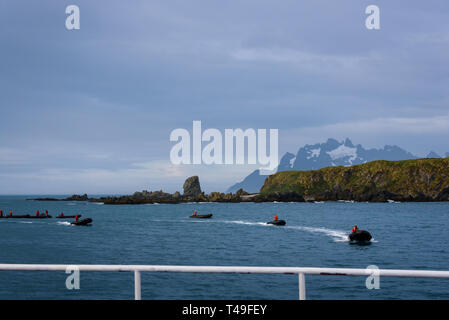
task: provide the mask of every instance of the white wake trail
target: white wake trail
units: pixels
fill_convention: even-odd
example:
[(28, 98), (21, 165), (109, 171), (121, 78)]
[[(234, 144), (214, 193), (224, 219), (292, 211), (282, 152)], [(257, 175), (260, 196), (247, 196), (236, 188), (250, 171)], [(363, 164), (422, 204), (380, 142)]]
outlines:
[(286, 228), (296, 229), (301, 230), (307, 231), (313, 233), (321, 233), (331, 237), (334, 241), (339, 242), (345, 242), (349, 241), (348, 238), (348, 234), (344, 231), (340, 230), (330, 229), (323, 227), (318, 227), (294, 226), (286, 226)]
[[(323, 227), (318, 227), (296, 226), (291, 226), (288, 225), (282, 228), (298, 230), (305, 231), (313, 233), (320, 233), (331, 237), (334, 241), (339, 242), (345, 242), (349, 241), (348, 238), (348, 233), (344, 231), (340, 230), (330, 229)], [(246, 225), (262, 226), (273, 227), (277, 226), (270, 225), (263, 222), (253, 222), (238, 220), (233, 220), (229, 221), (215, 221), (218, 222)]]
[(57, 224), (71, 226), (71, 223), (70, 222), (62, 221), (58, 221)]
[(252, 225), (267, 226), (271, 226), (273, 225), (269, 225), (263, 222), (253, 222), (238, 220), (233, 220), (229, 221), (221, 221), (219, 222), (230, 223), (246, 225)]

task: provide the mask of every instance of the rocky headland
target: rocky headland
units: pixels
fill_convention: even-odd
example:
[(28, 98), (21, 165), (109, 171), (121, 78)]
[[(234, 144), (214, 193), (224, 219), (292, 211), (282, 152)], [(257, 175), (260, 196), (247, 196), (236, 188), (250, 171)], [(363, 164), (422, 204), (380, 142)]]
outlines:
[(351, 166), (328, 167), (319, 170), (303, 171), (290, 171), (280, 172), (270, 176), (266, 180), (260, 192), (261, 196), (269, 196), (290, 192), (303, 196), (308, 201), (336, 201), (341, 200), (367, 202), (385, 202), (389, 200), (405, 202), (410, 201), (449, 201), (449, 158), (443, 159), (421, 159), (398, 161), (374, 161), (359, 165)]
[(144, 190), (131, 195), (90, 198), (86, 195), (74, 195), (64, 199), (44, 198), (30, 199), (40, 201), (80, 201), (101, 202), (105, 204), (143, 204), (164, 203), (173, 204), (191, 202), (293, 202), (336, 201), (384, 202), (391, 201), (449, 201), (449, 158), (442, 159), (421, 159), (398, 161), (374, 161), (359, 165), (347, 166), (329, 167), (317, 170), (303, 171), (284, 171), (268, 176), (260, 192), (256, 194), (249, 194), (242, 189), (234, 193), (212, 192), (206, 195), (201, 189), (200, 182), (198, 176), (188, 177), (183, 186), (183, 192), (168, 193), (161, 191), (150, 191)]

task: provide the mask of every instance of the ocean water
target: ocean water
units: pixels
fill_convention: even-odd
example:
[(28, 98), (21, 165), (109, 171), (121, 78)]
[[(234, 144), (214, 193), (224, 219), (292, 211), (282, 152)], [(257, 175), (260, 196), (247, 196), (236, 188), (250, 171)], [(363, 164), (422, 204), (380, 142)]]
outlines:
[[(28, 220), (0, 219), (0, 263), (85, 264), (127, 264), (251, 266), (347, 267), (364, 268), (370, 265), (391, 269), (449, 270), (449, 203), (247, 203), (231, 204), (207, 203), (135, 205), (112, 206), (85, 202), (44, 202), (26, 201), (24, 197), (2, 196), (0, 200), (0, 209), (7, 213), (12, 209), (17, 215), (47, 210), (54, 216), (61, 212), (67, 215), (80, 214), (93, 219), (92, 227), (78, 227), (57, 219)], [(296, 275), (185, 274), (165, 273), (142, 273), (142, 299), (298, 299), (298, 279)], [(133, 299), (133, 273), (81, 272), (80, 290), (67, 290), (64, 284), (68, 275), (63, 272), (33, 272), (0, 271), (0, 299)], [(449, 279), (381, 278), (379, 290), (367, 290), (364, 277), (306, 275), (307, 299), (449, 299)], [(354, 224), (371, 232), (375, 240), (368, 246), (350, 245), (346, 239)], [(284, 228), (264, 224), (273, 219), (274, 213), (288, 222)], [(213, 218), (208, 220), (188, 219), (195, 209), (199, 214), (214, 213)]]

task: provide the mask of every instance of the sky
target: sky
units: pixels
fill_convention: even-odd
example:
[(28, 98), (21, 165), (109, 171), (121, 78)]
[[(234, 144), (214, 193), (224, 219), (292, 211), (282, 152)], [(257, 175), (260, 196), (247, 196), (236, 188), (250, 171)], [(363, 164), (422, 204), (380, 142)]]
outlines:
[[(140, 190), (182, 191), (182, 184), (188, 176), (199, 175), (204, 191), (223, 191), (249, 174), (256, 167), (252, 165), (175, 165), (170, 162), (170, 150), (175, 144), (168, 139), (172, 130), (182, 127), (192, 132), (192, 121), (201, 120), (203, 128), (279, 129), (279, 158), (287, 151), (294, 153), (305, 144), (323, 142), (330, 138), (342, 140), (347, 137), (366, 148), (380, 148), (387, 144), (399, 146), (421, 157), (432, 150), (442, 155), (449, 150), (449, 2), (445, 0), (418, 1), (348, 0), (270, 1), (266, 0), (116, 1), (48, 1), (3, 0), (0, 5), (0, 194), (125, 194)], [(367, 30), (365, 8), (372, 3), (380, 8), (380, 30)], [(80, 30), (67, 30), (65, 7), (76, 4), (80, 10)]]

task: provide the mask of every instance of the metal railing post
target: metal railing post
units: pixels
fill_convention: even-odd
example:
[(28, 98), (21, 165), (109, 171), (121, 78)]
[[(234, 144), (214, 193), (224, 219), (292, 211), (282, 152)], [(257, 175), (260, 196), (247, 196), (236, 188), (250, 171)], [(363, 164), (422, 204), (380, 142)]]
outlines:
[(299, 286), (299, 300), (306, 300), (306, 294), (305, 279), (305, 275), (304, 273), (300, 273), (298, 274)]
[(140, 271), (136, 270), (134, 270), (134, 277), (135, 295), (135, 300), (141, 300), (141, 275)]

